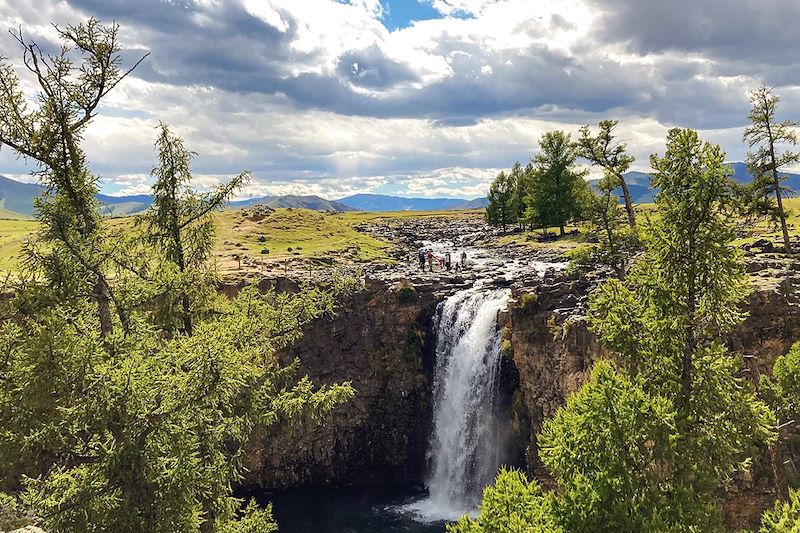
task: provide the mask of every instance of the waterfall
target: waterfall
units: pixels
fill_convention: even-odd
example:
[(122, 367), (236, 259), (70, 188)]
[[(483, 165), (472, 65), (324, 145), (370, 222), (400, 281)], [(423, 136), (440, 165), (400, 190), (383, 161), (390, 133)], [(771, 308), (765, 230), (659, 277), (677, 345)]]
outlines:
[(506, 305), (510, 292), (506, 289), (472, 288), (455, 294), (439, 305), (435, 322), (437, 338), (434, 384), (434, 429), (430, 444), (430, 471), (427, 481), (429, 497), (410, 506), (420, 517), (431, 520), (454, 519), (475, 510), (483, 488), (492, 482), (503, 458), (503, 442), (498, 414), (499, 373), (501, 360), (501, 340), (497, 325), (497, 315)]

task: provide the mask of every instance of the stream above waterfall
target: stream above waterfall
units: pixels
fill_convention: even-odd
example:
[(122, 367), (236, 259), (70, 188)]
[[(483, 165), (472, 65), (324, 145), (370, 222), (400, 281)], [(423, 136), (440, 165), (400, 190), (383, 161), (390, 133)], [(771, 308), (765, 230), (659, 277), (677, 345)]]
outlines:
[[(436, 285), (439, 302), (428, 326), (431, 340), (428, 348), (431, 420), (426, 471), (419, 473), (423, 486), (404, 485), (391, 487), (369, 486), (303, 488), (266, 496), (264, 501), (272, 501), (281, 531), (285, 533), (326, 532), (387, 532), (431, 533), (444, 531), (446, 523), (476, 512), (484, 486), (492, 483), (500, 465), (520, 462), (506, 453), (506, 437), (510, 407), (510, 388), (514, 384), (502, 372), (515, 372), (513, 365), (504, 370), (502, 326), (498, 321), (502, 311), (508, 307), (511, 297), (508, 280), (526, 279), (533, 283), (549, 269), (562, 270), (565, 264), (500, 257), (492, 251), (443, 243), (424, 242), (419, 245), (439, 256), (450, 253), (455, 262), (465, 250), (468, 260), (467, 267), (457, 274), (472, 276), (471, 283)], [(420, 272), (412, 260), (383, 275), (402, 276), (419, 286), (437, 279), (450, 279), (440, 266), (432, 272)]]

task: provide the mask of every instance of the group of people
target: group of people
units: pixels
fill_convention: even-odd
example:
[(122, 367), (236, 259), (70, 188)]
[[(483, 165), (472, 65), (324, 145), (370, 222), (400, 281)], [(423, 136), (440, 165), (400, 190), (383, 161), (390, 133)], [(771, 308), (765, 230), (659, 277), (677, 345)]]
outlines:
[(447, 252), (442, 256), (436, 255), (430, 250), (426, 250), (423, 248), (418, 251), (419, 266), (422, 272), (426, 272), (426, 263), (430, 272), (434, 272), (434, 263), (442, 270), (449, 271), (453, 270), (458, 271), (466, 268), (467, 264), (467, 255), (465, 251), (461, 251), (459, 261), (453, 264), (451, 252)]

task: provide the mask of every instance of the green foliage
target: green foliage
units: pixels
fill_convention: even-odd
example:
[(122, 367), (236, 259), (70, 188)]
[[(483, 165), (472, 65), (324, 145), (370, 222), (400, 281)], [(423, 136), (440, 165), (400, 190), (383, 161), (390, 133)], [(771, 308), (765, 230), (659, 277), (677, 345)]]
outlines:
[(772, 510), (765, 512), (762, 518), (761, 525), (759, 529), (759, 533), (795, 533), (800, 531), (800, 491), (796, 490), (791, 490), (788, 502), (777, 502)]
[(486, 210), (486, 220), (489, 225), (500, 227), (505, 232), (508, 225), (515, 223), (517, 220), (517, 208), (515, 204), (515, 197), (517, 184), (513, 175), (501, 171), (491, 184), (488, 196), (488, 202)]
[(616, 207), (616, 195), (610, 194), (618, 187), (622, 188), (625, 207), (630, 227), (634, 227), (636, 223), (634, 210), (631, 197), (623, 174), (628, 170), (635, 159), (626, 153), (626, 144), (615, 142), (613, 131), (619, 121), (605, 120), (599, 122), (599, 131), (596, 137), (592, 135), (588, 125), (581, 128), (579, 138), (576, 143), (578, 156), (603, 169), (607, 183), (601, 186), (601, 190), (605, 189), (609, 192), (605, 195), (612, 197)]
[(526, 293), (521, 296), (514, 310), (524, 316), (531, 316), (535, 312), (538, 307), (538, 295), (535, 293)]
[(582, 214), (583, 199), (588, 190), (584, 177), (585, 173), (575, 170), (577, 152), (571, 141), (570, 135), (562, 131), (552, 131), (544, 133), (540, 140), (540, 152), (533, 158), (533, 172), (528, 178), (528, 191), (525, 197), (526, 211), (526, 221), (532, 225), (544, 228), (551, 227), (559, 227), (560, 233), (564, 234), (564, 227), (569, 220), (581, 218)]
[(219, 533), (272, 533), (279, 530), (272, 516), (272, 508), (271, 504), (263, 509), (258, 507), (254, 501), (250, 501), (244, 510), (242, 517), (222, 524), (218, 530)]
[(730, 244), (734, 230), (735, 197), (720, 147), (702, 142), (693, 130), (670, 130), (664, 157), (653, 156), (654, 185), (661, 190), (656, 199), (662, 217), (645, 225), (642, 238), (643, 251), (623, 280), (611, 278), (591, 295), (589, 322), (602, 344), (610, 350), (615, 361), (597, 363), (590, 379), (544, 427), (538, 441), (541, 459), (559, 484), (551, 504), (552, 522), (567, 531), (712, 531), (720, 529), (715, 502), (716, 492), (735, 470), (747, 467), (757, 445), (774, 442), (774, 416), (741, 375), (741, 359), (729, 355), (719, 339), (742, 319), (739, 306), (749, 291), (739, 252)]
[(448, 524), (447, 529), (448, 533), (525, 533), (529, 532), (546, 533), (556, 533), (562, 531), (553, 519), (552, 504), (553, 500), (551, 496), (543, 494), (539, 485), (534, 481), (528, 481), (524, 474), (515, 470), (502, 469), (496, 478), (495, 485), (487, 487), (484, 491), (478, 518), (474, 520), (466, 516), (454, 524)]
[(786, 221), (787, 214), (783, 202), (783, 197), (791, 192), (781, 184), (786, 178), (779, 174), (782, 168), (800, 163), (800, 153), (789, 150), (780, 151), (782, 146), (794, 146), (798, 143), (795, 129), (799, 123), (789, 120), (781, 122), (776, 121), (777, 106), (780, 100), (767, 86), (762, 86), (749, 94), (751, 106), (748, 118), (751, 123), (744, 131), (743, 138), (751, 149), (747, 158), (747, 166), (754, 179), (749, 188), (748, 203), (749, 212), (770, 217), (774, 221), (780, 224), (784, 239), (784, 245), (787, 252), (792, 251)]
[(402, 304), (410, 304), (415, 302), (419, 298), (418, 293), (416, 289), (413, 284), (407, 280), (403, 280), (397, 288), (395, 293), (397, 298), (398, 302)]
[(598, 263), (611, 267), (619, 278), (623, 278), (627, 270), (628, 265), (639, 247), (638, 233), (633, 225), (627, 226), (623, 225), (623, 214), (616, 197), (614, 190), (618, 181), (615, 176), (608, 174), (598, 183), (599, 193), (588, 189), (584, 197), (584, 213), (587, 219), (589, 230), (589, 234), (597, 240), (598, 244), (593, 250), (591, 254), (579, 253), (575, 258), (570, 258), (576, 265)]
[(595, 364), (591, 378), (544, 427), (539, 437), (540, 457), (561, 487), (555, 510), (558, 523), (567, 531), (587, 531), (592, 530), (630, 532), (683, 531), (682, 524), (693, 524), (708, 531), (714, 522), (713, 502), (697, 502), (690, 488), (682, 485), (674, 469), (681, 451), (674, 406), (667, 398), (646, 393), (643, 383), (620, 372), (609, 361)]
[(208, 290), (215, 281), (206, 264), (213, 246), (214, 224), (210, 214), (223, 207), (231, 195), (250, 179), (249, 173), (245, 172), (207, 194), (202, 195), (194, 191), (190, 185), (191, 179), (190, 162), (194, 154), (186, 149), (181, 139), (171, 133), (166, 125), (160, 124), (156, 147), (160, 162), (150, 172), (157, 179), (152, 188), (153, 202), (151, 208), (137, 218), (137, 224), (144, 227), (146, 240), (164, 257), (161, 264), (141, 266), (151, 271), (150, 277), (157, 280), (159, 316), (162, 327), (169, 331), (176, 329), (177, 325), (169, 322), (178, 321), (184, 333), (192, 334), (192, 303), (208, 299), (208, 294), (198, 293), (197, 288)]
[(16, 498), (8, 494), (0, 492), (0, 531), (9, 531), (24, 527), (34, 522), (26, 515), (25, 511), (19, 503)]
[(330, 288), (306, 288), (295, 294), (262, 293), (248, 286), (232, 301), (215, 293), (215, 275), (207, 263), (214, 229), (210, 215), (247, 176), (243, 175), (206, 196), (191, 191), (189, 167), (191, 153), (162, 125), (158, 143), (160, 162), (155, 168), (155, 205), (128, 234), (112, 235), (99, 224), (95, 179), (88, 174), (79, 138), (101, 100), (121, 78), (116, 30), (91, 21), (59, 32), (65, 44), (59, 56), (44, 58), (35, 44), (27, 45), (25, 59), (41, 80), (40, 109), (28, 111), (11, 66), (0, 64), (0, 142), (43, 165), (40, 176), (49, 190), (35, 206), (41, 225), (40, 238), (29, 246), (13, 301), (8, 304), (0, 329), (0, 476), (3, 486), (20, 486), (23, 505), (54, 531), (202, 531), (275, 531), (270, 511), (250, 505), (240, 514), (241, 502), (232, 497), (232, 486), (241, 478), (243, 448), (255, 427), (293, 427), (303, 420), (319, 418), (355, 393), (348, 383), (315, 388), (307, 377), (296, 378), (297, 362), (282, 366), (277, 353), (291, 346), (307, 323), (333, 311), (335, 298), (352, 287), (352, 281), (335, 280)]

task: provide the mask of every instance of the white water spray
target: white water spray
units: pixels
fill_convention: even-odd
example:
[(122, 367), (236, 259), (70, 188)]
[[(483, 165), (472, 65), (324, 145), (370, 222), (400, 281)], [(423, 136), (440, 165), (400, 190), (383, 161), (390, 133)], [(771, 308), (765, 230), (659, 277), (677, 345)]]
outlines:
[(437, 311), (436, 324), (437, 341), (434, 386), (434, 430), (430, 445), (431, 469), (428, 480), (429, 498), (408, 506), (410, 510), (425, 520), (452, 520), (475, 510), (483, 488), (492, 482), (502, 460), (503, 444), (497, 414), (502, 341), (497, 330), (497, 314), (506, 306), (510, 293), (508, 289), (474, 288), (457, 293), (441, 303)]

